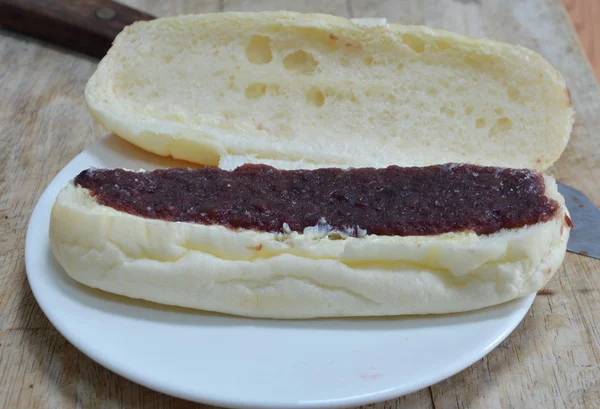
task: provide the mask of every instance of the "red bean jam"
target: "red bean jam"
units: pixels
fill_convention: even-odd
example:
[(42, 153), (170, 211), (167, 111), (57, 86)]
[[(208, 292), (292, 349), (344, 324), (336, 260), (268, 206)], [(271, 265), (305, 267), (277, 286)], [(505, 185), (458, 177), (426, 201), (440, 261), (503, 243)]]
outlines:
[(196, 169), (171, 168), (137, 173), (120, 169), (91, 169), (81, 172), (75, 179), (75, 184), (87, 189), (99, 204), (140, 217), (176, 222), (187, 222), (266, 232), (303, 232), (304, 228), (326, 223), (331, 230), (344, 232), (349, 236), (360, 236), (365, 233), (386, 236), (438, 235), (442, 233), (472, 231), (481, 235), (490, 234), (503, 229), (517, 228), (547, 221), (557, 213), (558, 203), (546, 196), (543, 175), (533, 170), (475, 166), (467, 164), (446, 164), (422, 167), (355, 168), (351, 169), (327, 168), (312, 170), (280, 170), (264, 165), (246, 165), (230, 171), (207, 167)]

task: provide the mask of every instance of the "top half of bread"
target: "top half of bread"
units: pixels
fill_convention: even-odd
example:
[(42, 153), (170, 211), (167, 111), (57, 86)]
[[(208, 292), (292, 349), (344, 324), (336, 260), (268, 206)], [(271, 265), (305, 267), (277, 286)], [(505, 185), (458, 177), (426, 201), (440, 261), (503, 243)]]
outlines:
[(349, 20), (333, 16), (284, 12), (257, 13), (223, 13), (172, 17), (132, 24), (119, 35), (87, 85), (86, 96), (92, 114), (104, 127), (148, 151), (198, 163), (231, 168), (244, 162), (262, 162), (281, 168), (339, 166), (425, 165), (448, 162), (468, 162), (476, 164), (545, 169), (558, 159), (569, 139), (574, 115), (563, 77), (543, 57), (523, 47), (468, 37), (425, 27), (388, 24), (384, 21)]

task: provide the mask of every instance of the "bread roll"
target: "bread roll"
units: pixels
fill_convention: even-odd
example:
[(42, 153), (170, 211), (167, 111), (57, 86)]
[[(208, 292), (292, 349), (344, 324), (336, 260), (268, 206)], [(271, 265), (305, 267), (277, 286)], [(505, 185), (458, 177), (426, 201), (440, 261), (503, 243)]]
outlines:
[(569, 139), (573, 114), (563, 78), (544, 58), (525, 48), (423, 27), (356, 21), (326, 15), (285, 12), (223, 13), (171, 17), (136, 23), (124, 29), (87, 84), (86, 97), (91, 112), (101, 125), (147, 151), (203, 164), (232, 168), (241, 163), (265, 163), (281, 168), (347, 166), (427, 165), (451, 162), (466, 162), (484, 165), (545, 169), (559, 157)]
[(533, 293), (543, 287), (562, 263), (570, 230), (565, 218), (567, 210), (552, 178), (545, 177), (546, 195), (560, 203), (559, 211), (549, 221), (518, 229), (506, 229), (490, 235), (478, 235), (467, 232), (428, 236), (409, 236), (401, 237), (368, 235), (360, 238), (349, 237), (343, 240), (333, 240), (311, 229), (284, 235), (244, 230), (240, 231), (221, 226), (156, 220), (131, 215), (100, 204), (84, 189), (71, 183), (61, 191), (52, 209), (50, 229), (52, 248), (60, 263), (71, 277), (86, 285), (126, 296), (167, 304), (253, 317), (274, 318), (299, 318), (447, 313), (464, 311), (490, 306)]
[[(85, 96), (93, 117), (106, 128), (149, 152), (228, 169), (247, 163), (263, 163), (279, 168), (422, 166), (452, 162), (544, 170), (560, 157), (570, 135), (574, 115), (562, 75), (538, 54), (524, 48), (423, 27), (394, 25), (381, 21), (358, 21), (323, 15), (282, 12), (208, 14), (172, 17), (136, 23), (122, 31), (88, 83)], [(364, 236), (333, 240), (310, 229), (285, 235), (184, 222), (170, 222), (131, 215), (97, 203), (88, 190), (71, 183), (59, 193), (51, 213), (50, 235), (53, 254), (71, 277), (86, 285), (114, 293), (155, 302), (252, 317), (297, 318), (453, 313), (491, 306), (533, 293), (543, 287), (562, 264), (571, 227), (564, 201), (551, 177), (545, 175), (546, 195), (560, 203), (559, 211), (547, 222), (485, 235), (465, 232), (426, 236)]]

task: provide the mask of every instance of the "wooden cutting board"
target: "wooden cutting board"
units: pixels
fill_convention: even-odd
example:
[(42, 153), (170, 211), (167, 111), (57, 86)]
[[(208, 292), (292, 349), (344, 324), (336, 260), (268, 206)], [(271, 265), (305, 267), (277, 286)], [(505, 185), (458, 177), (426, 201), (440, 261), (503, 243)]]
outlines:
[[(25, 278), (23, 256), (25, 230), (33, 207), (48, 183), (67, 162), (106, 132), (90, 118), (83, 100), (83, 87), (98, 63), (96, 59), (4, 31), (0, 33), (0, 408), (155, 408), (201, 408), (205, 406), (173, 398), (147, 389), (124, 379), (97, 365), (70, 345), (49, 323), (35, 301)], [(462, 372), (434, 386), (396, 400), (375, 404), (370, 408), (597, 408), (600, 401), (600, 261), (568, 254), (564, 264), (543, 295), (538, 296), (530, 312), (512, 335), (487, 356)], [(541, 53), (563, 72), (570, 90), (577, 115), (571, 141), (562, 157), (551, 170), (559, 179), (583, 191), (600, 206), (600, 94), (591, 68), (580, 48), (576, 35), (559, 0), (251, 0), (198, 1), (190, 0), (128, 0), (123, 3), (157, 16), (208, 11), (285, 9), (324, 12), (350, 17), (378, 16), (396, 22), (427, 25), (524, 45)]]
[(562, 0), (569, 15), (574, 28), (577, 32), (583, 49), (595, 72), (596, 78), (600, 80), (600, 1), (596, 0)]

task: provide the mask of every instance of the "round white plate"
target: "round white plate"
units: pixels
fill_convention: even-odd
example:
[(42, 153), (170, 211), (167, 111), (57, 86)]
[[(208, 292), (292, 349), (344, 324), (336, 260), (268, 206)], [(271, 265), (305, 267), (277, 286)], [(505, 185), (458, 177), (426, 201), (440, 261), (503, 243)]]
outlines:
[(390, 399), (421, 389), (449, 377), (479, 360), (502, 341), (520, 322), (532, 304), (535, 294), (500, 306), (469, 313), (442, 316), (359, 319), (328, 319), (297, 321), (249, 319), (170, 307), (130, 299), (87, 288), (70, 279), (52, 256), (48, 235), (50, 210), (58, 191), (81, 170), (92, 167), (152, 168), (187, 164), (147, 154), (110, 134), (80, 154), (57, 175), (41, 197), (31, 217), (26, 239), (25, 259), (28, 279), (36, 299), (46, 315), (63, 336), (86, 355), (112, 371), (152, 389), (187, 399), (226, 407), (289, 408), (349, 407)]

